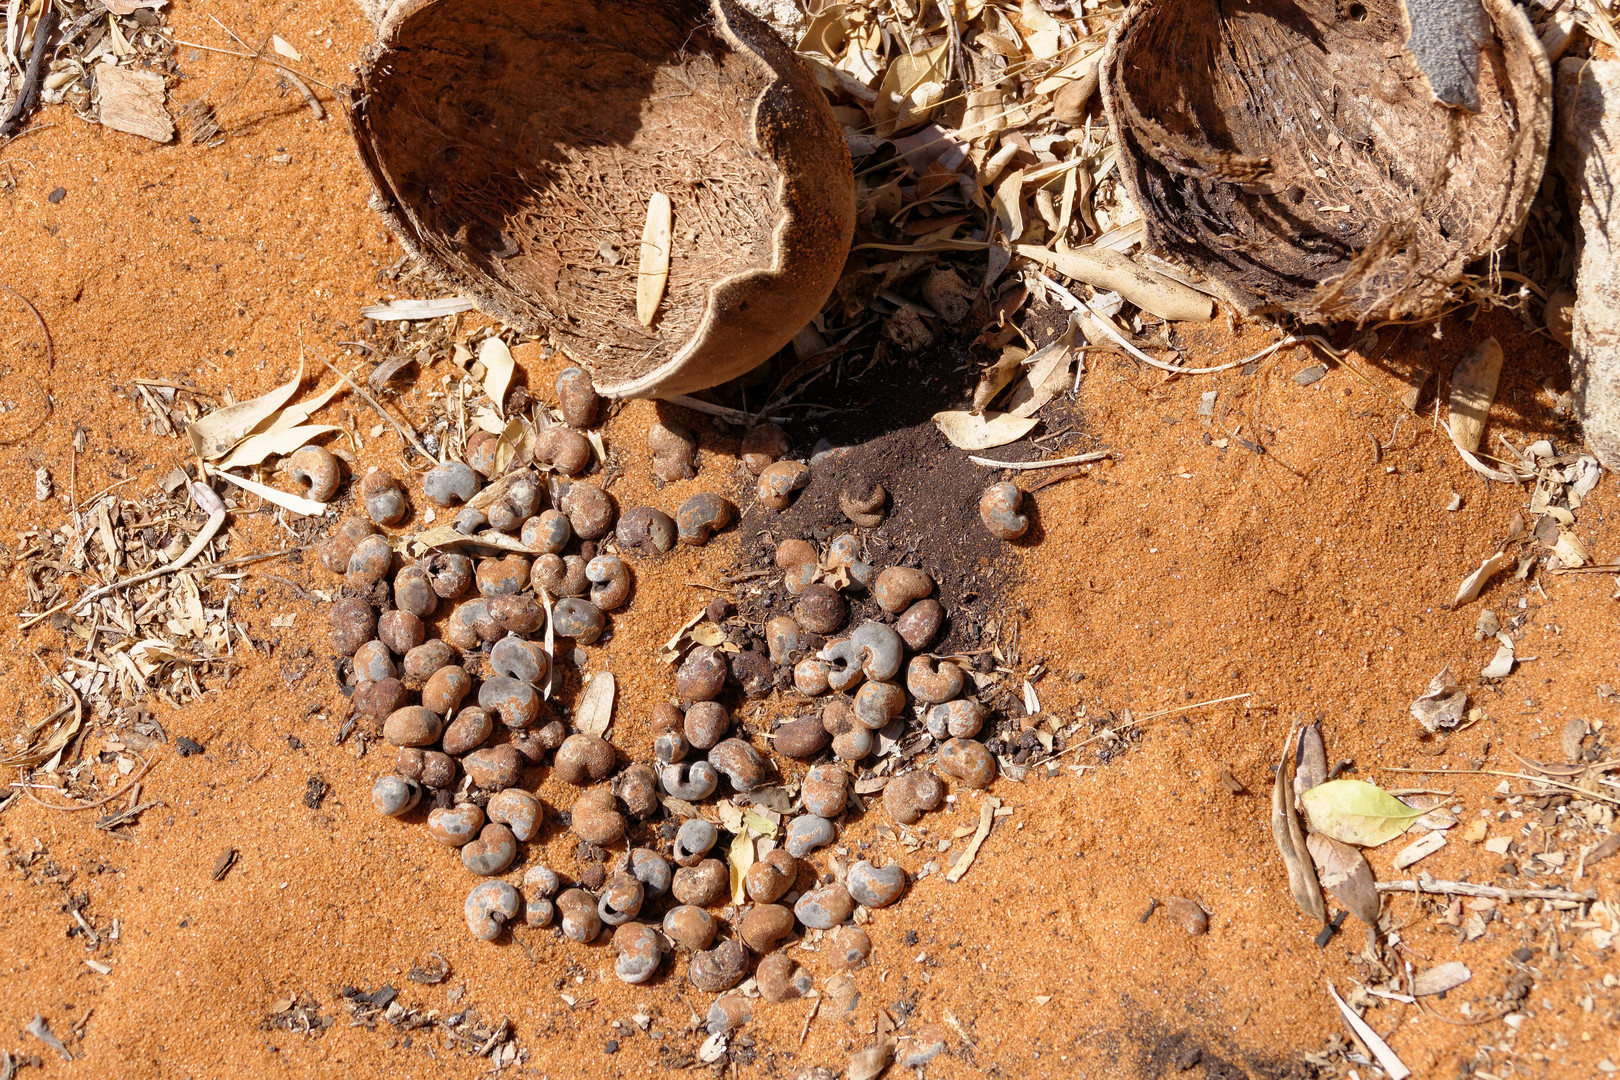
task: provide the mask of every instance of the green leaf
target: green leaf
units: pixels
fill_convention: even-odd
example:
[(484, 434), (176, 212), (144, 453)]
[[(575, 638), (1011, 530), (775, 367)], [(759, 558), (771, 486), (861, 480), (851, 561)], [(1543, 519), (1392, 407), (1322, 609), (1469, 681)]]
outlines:
[(1309, 822), (1314, 829), (1335, 840), (1366, 847), (1375, 847), (1399, 836), (1426, 811), (1409, 805), (1372, 784), (1360, 780), (1342, 779), (1327, 782), (1304, 792), (1301, 799)]

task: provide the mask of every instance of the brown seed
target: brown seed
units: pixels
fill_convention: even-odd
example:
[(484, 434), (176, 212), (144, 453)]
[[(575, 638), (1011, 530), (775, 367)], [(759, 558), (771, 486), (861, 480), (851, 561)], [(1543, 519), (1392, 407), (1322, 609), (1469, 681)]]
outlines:
[(856, 478), (842, 490), (839, 497), (840, 510), (853, 524), (865, 528), (877, 528), (884, 518), (884, 507), (888, 496), (884, 486)]
[(525, 636), (537, 632), (544, 623), (545, 613), (543, 606), (534, 597), (523, 595), (501, 595), (491, 600), (488, 609), (491, 618), (508, 632)]
[(679, 543), (697, 546), (705, 545), (714, 533), (729, 524), (734, 515), (734, 508), (730, 502), (719, 496), (708, 492), (702, 492), (692, 496), (681, 504), (676, 517)]
[(649, 725), (654, 736), (668, 732), (682, 732), (684, 727), (684, 717), (680, 709), (672, 701), (661, 701), (654, 705), (650, 714)]
[(407, 706), (390, 713), (384, 723), (384, 739), (393, 746), (429, 746), (438, 740), (442, 730), (442, 722), (438, 715), (420, 706)]
[(844, 623), (846, 616), (845, 601), (838, 591), (825, 584), (815, 583), (805, 588), (794, 606), (794, 615), (801, 626), (814, 633), (826, 635), (836, 632)]
[(686, 711), (683, 723), (683, 733), (690, 746), (703, 750), (710, 750), (724, 739), (730, 727), (730, 718), (724, 706), (715, 701), (701, 701), (693, 704)]
[(356, 713), (378, 719), (383, 719), (406, 704), (410, 693), (400, 680), (391, 678), (373, 681), (363, 681), (356, 685), (350, 701)]
[(453, 787), (457, 774), (456, 761), (444, 752), (423, 750), (419, 778), (426, 787), (436, 790), (446, 790)]
[(618, 811), (618, 803), (612, 792), (604, 788), (596, 788), (582, 792), (570, 809), (570, 829), (581, 839), (593, 844), (608, 845), (624, 837), (626, 827), (625, 817)]
[(690, 651), (678, 669), (675, 680), (677, 693), (684, 699), (692, 702), (710, 700), (719, 695), (725, 684), (728, 667), (724, 654), (717, 648), (699, 645)]
[(405, 653), (402, 662), (403, 681), (407, 687), (419, 690), (436, 671), (445, 666), (458, 663), (460, 658), (455, 649), (442, 640), (430, 640), (410, 649)]
[(731, 655), (728, 665), (731, 677), (741, 688), (746, 696), (752, 700), (763, 698), (769, 695), (774, 688), (775, 669), (765, 652), (750, 649), (746, 649)]
[(764, 902), (751, 908), (738, 920), (737, 933), (747, 947), (757, 954), (764, 954), (775, 948), (778, 942), (792, 933), (794, 925), (794, 915), (788, 908)]
[(465, 696), (471, 689), (471, 678), (464, 669), (458, 666), (446, 666), (434, 672), (422, 689), (422, 705), (440, 716), (447, 716), (456, 712)]
[(836, 927), (826, 938), (826, 950), (830, 963), (838, 970), (847, 972), (857, 970), (865, 965), (871, 951), (871, 941), (865, 930), (852, 925)]
[(910, 567), (891, 566), (881, 571), (873, 582), (871, 589), (873, 597), (886, 612), (897, 615), (915, 602), (927, 596), (932, 591), (934, 583), (931, 577), (923, 571)]
[(441, 599), (456, 599), (466, 594), (474, 583), (474, 567), (471, 559), (463, 554), (452, 552), (441, 552), (428, 557), (425, 564), (434, 592)]
[(648, 981), (656, 973), (661, 962), (664, 946), (657, 932), (647, 925), (631, 922), (621, 926), (614, 932), (613, 945), (617, 954), (614, 966), (615, 975), (626, 984), (639, 985)]
[(414, 564), (401, 567), (394, 580), (394, 601), (396, 608), (421, 618), (427, 618), (436, 608), (438, 599), (426, 569), (419, 565)]
[(352, 588), (359, 591), (366, 591), (385, 579), (393, 565), (394, 553), (386, 539), (380, 535), (371, 535), (363, 538), (354, 545), (346, 572), (346, 582)]
[(930, 771), (919, 769), (890, 780), (884, 791), (883, 800), (885, 810), (891, 818), (902, 824), (913, 824), (926, 813), (937, 808), (943, 800), (945, 793), (944, 785)]
[(559, 402), (559, 407), (564, 423), (576, 429), (588, 428), (596, 422), (599, 404), (599, 398), (588, 374), (581, 367), (571, 366), (562, 370), (556, 378), (555, 386)]
[(409, 507), (405, 494), (398, 481), (388, 474), (378, 470), (367, 474), (361, 482), (361, 493), (363, 504), (368, 516), (375, 524), (387, 526), (399, 524), (408, 515)]
[(1013, 540), (1024, 536), (1029, 527), (1029, 518), (1020, 512), (1024, 494), (1016, 485), (1010, 482), (1003, 482), (992, 485), (985, 490), (979, 504), (979, 514), (984, 525), (993, 536), (1005, 540)]
[(803, 489), (811, 482), (811, 471), (808, 465), (795, 461), (778, 461), (768, 466), (759, 476), (756, 486), (756, 495), (760, 503), (773, 510), (785, 510), (790, 504), (794, 493)]
[(517, 843), (512, 831), (503, 824), (491, 823), (484, 826), (476, 839), (462, 846), (460, 852), (463, 865), (468, 871), (481, 876), (493, 876), (501, 873), (511, 865), (517, 854)]
[(694, 988), (707, 993), (719, 993), (732, 988), (741, 982), (747, 971), (747, 956), (743, 945), (735, 939), (729, 939), (710, 950), (696, 953), (690, 962), (688, 976)]
[(806, 928), (827, 930), (848, 921), (854, 912), (855, 903), (845, 886), (837, 882), (812, 889), (803, 894), (795, 904), (794, 912), (798, 919)]
[(819, 716), (807, 715), (783, 723), (776, 729), (774, 745), (777, 751), (789, 757), (804, 760), (813, 758), (820, 753), (830, 744), (832, 736), (826, 729)]
[(790, 594), (799, 595), (814, 582), (819, 572), (819, 559), (815, 548), (807, 541), (795, 538), (782, 541), (775, 550), (775, 565), (784, 572), (784, 584)]
[(395, 654), (404, 655), (423, 643), (426, 636), (426, 627), (420, 617), (405, 611), (393, 610), (382, 614), (378, 621), (378, 639)]
[(774, 462), (783, 457), (791, 450), (791, 441), (783, 428), (773, 424), (765, 424), (749, 429), (742, 441), (740, 455), (748, 471), (757, 476)]
[(795, 619), (787, 616), (778, 616), (769, 620), (765, 626), (765, 637), (770, 658), (773, 664), (790, 664), (803, 655), (806, 643), (803, 629)]
[(729, 893), (729, 872), (726, 864), (715, 858), (707, 858), (693, 866), (680, 868), (674, 874), (672, 893), (677, 902), (703, 907), (716, 903)]
[(338, 600), (332, 604), (329, 613), (329, 620), (331, 627), (331, 647), (340, 655), (351, 656), (359, 650), (361, 646), (375, 638), (377, 622), (375, 610), (364, 601), (354, 597), (346, 597)]
[(554, 554), (543, 554), (535, 560), (531, 571), (530, 584), (537, 594), (543, 591), (553, 597), (581, 597), (589, 591), (590, 583), (587, 574), (587, 562), (578, 555), (561, 556)]
[(566, 486), (560, 497), (558, 507), (567, 516), (573, 533), (584, 540), (597, 540), (607, 535), (614, 523), (614, 509), (611, 497), (594, 484), (582, 481), (575, 481)]
[(791, 889), (797, 878), (798, 863), (784, 848), (775, 848), (749, 868), (744, 877), (744, 884), (748, 896), (758, 904), (773, 904)]
[(823, 764), (811, 768), (806, 775), (802, 787), (802, 796), (806, 809), (813, 815), (832, 821), (843, 813), (847, 803), (850, 786), (850, 775), (843, 767), (833, 764)]
[(599, 736), (587, 733), (576, 733), (569, 736), (557, 751), (554, 761), (554, 769), (559, 778), (570, 784), (582, 787), (605, 778), (611, 774), (616, 763), (614, 747)]
[(677, 947), (694, 952), (707, 949), (712, 944), (716, 929), (716, 922), (712, 915), (702, 908), (694, 905), (681, 905), (668, 910), (663, 921), (663, 931)]
[(1201, 935), (1208, 932), (1208, 915), (1196, 901), (1184, 897), (1172, 896), (1165, 901), (1165, 913), (1191, 935)]
[(656, 420), (649, 428), (647, 438), (648, 447), (652, 455), (652, 472), (657, 481), (668, 482), (692, 479), (696, 474), (698, 444), (691, 431), (678, 424)]
[(584, 944), (594, 941), (601, 933), (602, 925), (597, 909), (597, 900), (582, 889), (574, 888), (565, 891), (556, 899), (555, 906), (560, 917), (563, 934), (569, 940)]
[(550, 509), (525, 521), (520, 532), (520, 541), (529, 550), (543, 554), (560, 554), (572, 538), (572, 528), (565, 514), (555, 509)]
[(944, 609), (937, 600), (926, 598), (911, 604), (896, 621), (895, 629), (911, 650), (918, 651), (925, 649), (939, 632), (944, 618)]
[(583, 473), (591, 466), (592, 448), (588, 439), (582, 434), (561, 425), (554, 424), (542, 429), (537, 435), (534, 446), (534, 458), (537, 463), (551, 466), (558, 472), (566, 476), (575, 476)]
[(436, 808), (430, 811), (427, 820), (427, 830), (431, 838), (443, 845), (458, 847), (471, 841), (477, 837), (485, 822), (483, 809), (474, 804), (460, 804), (452, 807)]
[(652, 556), (666, 553), (673, 548), (677, 540), (677, 530), (674, 520), (661, 511), (651, 507), (642, 506), (631, 509), (621, 516), (616, 527), (616, 537), (621, 547), (645, 556)]
[(480, 707), (471, 706), (461, 710), (443, 732), (442, 746), (447, 754), (458, 756), (465, 754), (483, 745), (493, 735), (494, 723), (489, 714)]
[(400, 747), (396, 755), (394, 767), (396, 773), (409, 779), (420, 781), (424, 762), (425, 751), (418, 747)]
[(952, 738), (940, 747), (938, 758), (940, 771), (971, 788), (980, 789), (988, 787), (996, 776), (996, 762), (987, 749), (980, 743), (964, 738)]
[(498, 559), (484, 559), (477, 564), (476, 581), (479, 594), (486, 598), (521, 593), (527, 585), (530, 572), (530, 561), (525, 557), (514, 553)]
[(351, 517), (342, 522), (334, 532), (319, 545), (318, 552), (320, 560), (325, 568), (336, 574), (346, 574), (355, 546), (364, 537), (376, 534), (377, 530), (369, 521), (356, 517)]
[(496, 452), (499, 444), (499, 435), (479, 429), (468, 436), (465, 447), (465, 457), (467, 464), (486, 479), (493, 478), (497, 470)]
[(631, 816), (638, 818), (646, 818), (656, 812), (660, 805), (657, 792), (657, 778), (652, 768), (644, 763), (632, 763), (616, 776), (612, 785), (612, 791), (624, 804)]
[(762, 998), (773, 1003), (781, 1003), (801, 998), (812, 989), (812, 980), (808, 973), (782, 952), (774, 952), (763, 957), (756, 968), (755, 977)]
[(467, 776), (474, 786), (487, 790), (496, 790), (514, 786), (518, 781), (525, 763), (518, 751), (507, 743), (471, 751), (461, 761)]
[(497, 717), (507, 728), (520, 729), (530, 727), (538, 720), (545, 705), (541, 695), (531, 684), (506, 676), (496, 675), (485, 680), (479, 691), (478, 705)]
[(709, 751), (708, 758), (711, 765), (728, 778), (736, 791), (742, 793), (750, 792), (768, 783), (773, 777), (773, 771), (769, 762), (751, 745), (738, 738), (729, 738), (721, 741)]

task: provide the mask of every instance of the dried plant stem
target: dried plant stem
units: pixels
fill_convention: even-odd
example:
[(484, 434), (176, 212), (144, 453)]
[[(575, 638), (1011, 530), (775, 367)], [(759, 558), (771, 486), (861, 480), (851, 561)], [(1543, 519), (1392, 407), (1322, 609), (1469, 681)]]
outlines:
[(142, 758), (142, 768), (124, 785), (112, 793), (92, 802), (65, 806), (46, 802), (33, 795), (26, 782), (26, 770), (19, 770), (22, 780), (16, 787), (31, 801), (47, 809), (62, 812), (77, 812), (98, 808), (127, 793), (139, 785), (141, 779), (154, 764), (156, 759), (149, 760)]
[(1596, 891), (1577, 892), (1561, 889), (1508, 889), (1463, 882), (1442, 881), (1428, 878), (1421, 878), (1417, 880), (1379, 881), (1376, 885), (1379, 892), (1393, 892), (1481, 897), (1502, 900), (1519, 900), (1538, 899), (1588, 903), (1597, 901)]
[(998, 461), (970, 455), (968, 460), (981, 466), (1021, 471), (1042, 469), (1093, 462), (1114, 456), (1112, 451), (1099, 451), (1075, 456), (1032, 462), (1012, 462)]
[(20, 624), (19, 629), (27, 629), (50, 616), (65, 610), (77, 609), (117, 590), (137, 585), (182, 569), (199, 555), (213, 539), (224, 524), (226, 511), (222, 508), (212, 512), (202, 528), (187, 549), (174, 561), (160, 568), (129, 578), (119, 580), (97, 589), (76, 600), (62, 602), (43, 612), (33, 616)]
[[(1119, 731), (1138, 726), (1151, 719), (1204, 707), (1236, 701), (1251, 697), (1252, 693), (1247, 692), (1236, 695), (1204, 701), (1145, 714), (1115, 728), (1108, 730), (1117, 735)], [(1082, 747), (1108, 737), (1108, 733), (1101, 733), (1075, 744), (1036, 762), (1032, 762), (1030, 767), (1034, 767), (1070, 753)]]
[(417, 451), (425, 461), (436, 462), (437, 458), (426, 450), (420, 442), (414, 430), (383, 409), (380, 403), (350, 377), (339, 369), (318, 352), (311, 349), (316, 358), (348, 385), (381, 416), (391, 424)]

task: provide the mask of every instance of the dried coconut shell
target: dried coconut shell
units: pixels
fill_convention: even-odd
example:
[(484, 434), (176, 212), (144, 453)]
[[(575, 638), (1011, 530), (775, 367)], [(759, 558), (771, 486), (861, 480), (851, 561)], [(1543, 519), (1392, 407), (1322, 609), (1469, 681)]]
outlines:
[(1211, 0), (1139, 0), (1112, 31), (1103, 61), (1102, 92), (1127, 189), (1142, 213), (1151, 247), (1208, 275), (1244, 313), (1289, 312), (1311, 322), (1432, 317), (1454, 298), (1470, 263), (1502, 246), (1525, 217), (1545, 168), (1551, 125), (1551, 82), (1548, 62), (1524, 12), (1508, 0), (1483, 0), (1492, 31), (1480, 63), (1477, 112), (1440, 104), (1406, 44), (1410, 32), (1403, 0), (1259, 0), (1234, 7)]
[[(591, 372), (597, 391), (610, 396), (655, 396), (695, 391), (741, 375), (786, 345), (822, 306), (842, 271), (854, 227), (854, 181), (843, 133), (810, 73), (776, 34), (733, 0), (403, 0), (366, 7), (378, 23), (378, 43), (366, 52), (344, 102), (363, 165), (374, 183), (373, 204), (404, 245), (440, 282), (473, 298), (481, 309), (528, 333), (542, 334)], [(649, 326), (636, 318), (641, 240), (655, 194), (667, 195), (673, 210), (668, 279)]]

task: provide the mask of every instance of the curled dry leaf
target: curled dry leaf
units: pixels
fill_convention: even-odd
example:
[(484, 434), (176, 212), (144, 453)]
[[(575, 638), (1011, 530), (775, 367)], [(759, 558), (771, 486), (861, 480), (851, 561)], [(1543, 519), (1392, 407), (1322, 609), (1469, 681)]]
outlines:
[(483, 388), (504, 416), (504, 398), (512, 380), (515, 369), (515, 361), (507, 345), (499, 337), (489, 337), (479, 344), (478, 359), (484, 366), (486, 373), (483, 379)]
[(1024, 364), (1030, 368), (1029, 374), (1014, 390), (1008, 405), (1009, 414), (1019, 417), (1030, 417), (1069, 385), (1068, 371), (1073, 361), (1073, 341), (1078, 329), (1077, 320), (1072, 317), (1063, 335), (1029, 357)]
[(1477, 598), (1486, 583), (1496, 572), (1513, 562), (1513, 557), (1504, 552), (1497, 552), (1484, 560), (1479, 567), (1463, 580), (1452, 603), (1452, 607), (1456, 608)]
[(978, 415), (962, 411), (944, 411), (934, 414), (932, 419), (951, 444), (960, 449), (973, 451), (990, 448), (1017, 441), (1029, 433), (1039, 422), (1038, 418), (1013, 416), (1005, 413)]
[(755, 848), (753, 836), (747, 828), (736, 828), (734, 837), (729, 848), (728, 858), (730, 869), (730, 890), (733, 904), (741, 905), (746, 901), (745, 876), (755, 861)]
[(616, 679), (612, 673), (604, 671), (598, 674), (587, 683), (576, 708), (573, 724), (578, 731), (605, 737), (611, 726), (616, 693)]
[(1313, 829), (1341, 842), (1367, 847), (1376, 847), (1403, 834), (1426, 811), (1411, 806), (1374, 785), (1361, 780), (1341, 779), (1322, 784), (1305, 793), (1301, 798), (1307, 819)]
[(293, 513), (308, 516), (318, 516), (324, 514), (328, 504), (316, 501), (271, 487), (253, 480), (237, 476), (214, 467), (208, 467), (208, 474), (225, 480)]
[(1303, 832), (1291, 796), (1288, 762), (1293, 755), (1295, 740), (1292, 731), (1286, 741), (1273, 786), (1270, 822), (1273, 839), (1284, 862), (1292, 895), (1301, 912), (1323, 923), (1327, 922), (1326, 910), (1319, 883), (1309, 861)]
[(1443, 993), (1462, 985), (1470, 980), (1472, 976), (1470, 969), (1461, 961), (1452, 961), (1415, 974), (1412, 980), (1411, 993), (1415, 996), (1428, 996)]
[(1007, 346), (996, 363), (981, 372), (972, 400), (972, 412), (980, 412), (1008, 385), (1016, 378), (1028, 352), (1019, 346)]
[(1514, 641), (1504, 632), (1499, 632), (1496, 636), (1499, 644), (1493, 659), (1481, 672), (1481, 677), (1491, 679), (1503, 679), (1512, 672), (1515, 660)]
[(1454, 729), (1463, 719), (1467, 708), (1467, 692), (1456, 685), (1448, 664), (1433, 678), (1422, 696), (1412, 702), (1410, 709), (1412, 716), (1431, 732)]
[(1405, 1080), (1412, 1075), (1410, 1068), (1406, 1066), (1378, 1033), (1346, 1004), (1330, 982), (1328, 988), (1333, 999), (1341, 1014), (1354, 1033), (1373, 1054), (1379, 1064), (1392, 1080)]
[(399, 299), (386, 304), (361, 307), (361, 315), (376, 321), (409, 321), (424, 320), (462, 313), (474, 309), (472, 298), (456, 296), (424, 300), (412, 299)]
[(1324, 743), (1318, 725), (1313, 723), (1300, 730), (1296, 745), (1296, 769), (1292, 787), (1296, 800), (1307, 791), (1325, 782), (1327, 778), (1327, 763)]
[(250, 436), (236, 445), (219, 464), (218, 468), (225, 469), (257, 465), (272, 457), (290, 454), (322, 434), (343, 430), (335, 425), (305, 425), (275, 430)]
[(1455, 365), (1451, 377), (1449, 401), (1449, 427), (1452, 440), (1459, 450), (1472, 454), (1478, 451), (1489, 410), (1495, 395), (1503, 360), (1503, 350), (1494, 337), (1488, 337)]
[(1306, 845), (1316, 870), (1321, 886), (1334, 896), (1343, 906), (1369, 927), (1375, 927), (1380, 913), (1381, 903), (1372, 869), (1366, 859), (1358, 849), (1320, 833), (1307, 836)]
[(412, 551), (419, 553), (430, 549), (474, 545), (481, 545), (521, 554), (534, 554), (531, 550), (523, 545), (519, 539), (492, 529), (469, 535), (460, 533), (451, 524), (425, 530), (410, 537), (409, 544)]
[(879, 86), (871, 113), (880, 137), (893, 135), (927, 121), (944, 96), (951, 44), (947, 41), (933, 48), (898, 56), (892, 61)]
[(1211, 297), (1140, 265), (1124, 254), (1103, 248), (1085, 247), (1053, 251), (1037, 245), (1018, 245), (1018, 254), (1050, 267), (1069, 278), (1086, 283), (1101, 291), (1116, 291), (1126, 300), (1144, 311), (1169, 321), (1208, 321), (1214, 317), (1214, 302)]
[(205, 461), (217, 460), (243, 439), (256, 430), (290, 400), (302, 382), (303, 366), (301, 358), (298, 370), (291, 380), (258, 397), (223, 407), (187, 425), (187, 435), (196, 454)]

